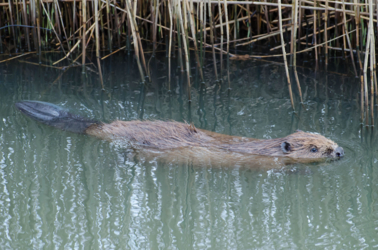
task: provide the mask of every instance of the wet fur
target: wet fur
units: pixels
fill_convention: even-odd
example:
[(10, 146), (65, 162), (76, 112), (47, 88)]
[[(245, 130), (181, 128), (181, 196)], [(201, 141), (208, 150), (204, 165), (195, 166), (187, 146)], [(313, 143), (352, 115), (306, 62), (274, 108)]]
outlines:
[[(157, 157), (165, 161), (178, 163), (182, 162), (200, 165), (246, 165), (250, 164), (265, 165), (277, 165), (288, 164), (298, 162), (316, 162), (335, 157), (332, 153), (338, 146), (336, 143), (318, 134), (313, 134), (299, 131), (283, 138), (265, 140), (225, 135), (209, 131), (196, 128), (193, 125), (171, 121), (172, 122), (154, 121), (115, 121), (109, 124), (93, 124), (84, 132), (90, 135), (110, 141), (124, 141), (135, 148), (141, 148), (146, 149), (140, 155), (143, 157)], [(291, 152), (287, 153), (283, 152), (281, 146), (282, 142), (289, 142), (291, 146)], [(317, 147), (318, 152), (313, 154), (310, 150), (313, 147)]]
[(282, 138), (265, 140), (225, 135), (205, 130), (195, 128), (193, 125), (171, 121), (117, 121), (107, 124), (83, 118), (72, 114), (60, 107), (50, 103), (38, 101), (22, 101), (15, 104), (18, 109), (26, 115), (40, 122), (60, 129), (77, 133), (83, 133), (110, 141), (125, 143), (141, 159), (156, 159), (172, 163), (191, 163), (195, 165), (226, 166), (236, 166), (240, 165), (255, 166), (278, 166), (298, 162), (316, 162), (328, 159), (336, 159), (344, 155), (343, 149), (334, 142), (318, 134), (307, 133), (300, 131)]

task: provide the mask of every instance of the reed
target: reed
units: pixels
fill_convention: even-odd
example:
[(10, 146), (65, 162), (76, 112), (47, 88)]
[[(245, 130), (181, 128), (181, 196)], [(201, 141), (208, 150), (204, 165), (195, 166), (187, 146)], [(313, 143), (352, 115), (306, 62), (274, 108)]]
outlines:
[[(14, 54), (9, 60), (20, 58), (19, 51), (37, 52), (40, 64), (42, 60), (42, 53), (52, 47), (54, 51), (60, 51), (65, 55), (50, 66), (66, 68), (73, 64), (82, 66), (83, 71), (97, 72), (102, 88), (103, 84), (101, 65), (102, 59), (123, 50), (134, 53), (142, 83), (151, 78), (146, 62), (146, 56), (153, 56), (161, 50), (166, 51), (169, 66), (168, 79), (171, 83), (171, 57), (177, 54), (183, 73), (185, 72), (189, 88), (191, 84), (190, 60), (193, 55), (199, 75), (204, 83), (203, 67), (205, 53), (211, 53), (214, 67), (215, 80), (223, 79), (224, 61), (229, 68), (229, 59), (243, 60), (259, 57), (282, 57), (293, 107), (290, 72), (293, 71), (302, 102), (300, 85), (296, 70), (299, 53), (310, 53), (319, 64), (329, 65), (328, 53), (341, 53), (350, 58), (349, 62), (356, 76), (361, 76), (364, 110), (374, 110), (374, 98), (368, 96), (377, 94), (376, 59), (376, 29), (378, 14), (377, 2), (372, 0), (365, 1), (355, 0), (285, 0), (234, 1), (226, 0), (89, 0), (9, 0), (0, 2), (0, 53)], [(234, 52), (241, 46), (251, 45), (255, 43), (270, 45), (272, 54), (257, 55), (251, 50), (250, 54), (241, 56)], [(97, 69), (85, 63), (92, 53), (96, 55)], [(152, 48), (152, 55), (144, 53), (145, 48)], [(230, 90), (230, 74), (226, 72)], [(281, 49), (283, 54), (275, 53), (275, 49)], [(287, 61), (286, 56), (290, 56), (290, 67)], [(81, 60), (77, 60), (77, 54), (81, 54)], [(286, 45), (291, 52), (286, 54)], [(76, 60), (70, 58), (74, 53)]]

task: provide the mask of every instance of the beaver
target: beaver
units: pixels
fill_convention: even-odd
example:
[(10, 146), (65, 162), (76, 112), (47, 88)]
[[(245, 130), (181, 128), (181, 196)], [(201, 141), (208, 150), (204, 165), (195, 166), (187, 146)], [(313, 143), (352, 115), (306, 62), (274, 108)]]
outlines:
[(125, 142), (129, 146), (139, 152), (141, 157), (152, 157), (172, 163), (192, 163), (196, 165), (226, 165), (230, 166), (253, 165), (270, 165), (278, 166), (284, 164), (319, 162), (328, 159), (339, 159), (344, 156), (344, 150), (337, 143), (318, 134), (299, 131), (282, 138), (270, 139), (266, 140), (226, 135), (197, 128), (193, 125), (174, 121), (121, 121), (117, 120), (108, 124), (93, 120), (86, 119), (70, 113), (58, 106), (50, 103), (37, 101), (22, 101), (15, 104), (20, 111), (30, 117), (45, 124), (68, 131), (90, 135), (104, 140)]

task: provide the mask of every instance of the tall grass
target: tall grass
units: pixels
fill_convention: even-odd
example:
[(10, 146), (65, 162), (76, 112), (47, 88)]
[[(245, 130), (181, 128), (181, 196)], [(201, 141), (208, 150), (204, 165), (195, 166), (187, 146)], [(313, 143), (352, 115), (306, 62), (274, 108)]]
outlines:
[[(360, 0), (278, 0), (240, 1), (218, 0), (42, 0), (5, 0), (0, 5), (0, 52), (11, 56), (2, 62), (22, 57), (28, 53), (37, 53), (42, 65), (42, 53), (57, 51), (63, 52), (64, 56), (49, 66), (60, 64), (60, 67), (82, 66), (83, 73), (89, 70), (98, 72), (100, 83), (103, 84), (100, 61), (108, 56), (125, 49), (130, 53), (132, 44), (142, 82), (151, 80), (144, 50), (151, 49), (154, 56), (158, 48), (167, 51), (170, 72), (171, 55), (178, 55), (182, 70), (186, 75), (189, 88), (191, 83), (190, 72), (190, 63), (192, 55), (202, 81), (204, 80), (202, 69), (204, 53), (212, 53), (215, 79), (223, 79), (223, 57), (228, 65), (230, 60), (238, 60), (259, 57), (283, 57), (293, 109), (294, 105), (292, 96), (290, 71), (292, 71), (302, 99), (301, 91), (296, 69), (297, 65), (297, 55), (310, 52), (316, 61), (315, 70), (321, 62), (327, 66), (330, 51), (342, 51), (345, 56), (349, 58), (355, 77), (360, 76), (363, 101), (361, 105), (367, 114), (370, 105), (371, 113), (374, 106), (374, 97), (377, 93), (375, 40), (378, 10), (376, 1), (370, 0), (364, 2)], [(257, 42), (271, 46), (270, 52), (265, 55), (250, 53), (246, 55), (237, 55), (238, 47), (251, 45)], [(97, 68), (87, 65), (88, 53), (96, 53)], [(217, 71), (217, 62), (220, 62), (220, 72)], [(72, 59), (73, 54), (80, 55)], [(283, 52), (276, 53), (277, 48)], [(289, 64), (286, 56), (290, 56)], [(230, 85), (229, 73), (227, 79)]]

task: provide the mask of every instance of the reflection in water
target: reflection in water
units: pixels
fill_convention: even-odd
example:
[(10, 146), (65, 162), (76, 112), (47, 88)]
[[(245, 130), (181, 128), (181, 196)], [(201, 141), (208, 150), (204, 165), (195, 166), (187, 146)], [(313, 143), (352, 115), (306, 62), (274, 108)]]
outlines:
[[(282, 84), (285, 75), (282, 65), (262, 61), (230, 62), (230, 77), (232, 90), (228, 92), (227, 76), (223, 73), (223, 83), (215, 82), (212, 63), (204, 69), (205, 85), (194, 82), (191, 89), (192, 103), (188, 105), (186, 75), (173, 69), (169, 93), (164, 59), (151, 62), (152, 82), (143, 86), (139, 82), (139, 74), (132, 57), (115, 56), (105, 60), (102, 66), (105, 91), (101, 91), (98, 75), (83, 75), (80, 68), (72, 68), (60, 77), (61, 72), (51, 68), (43, 68), (16, 62), (0, 66), (0, 184), (0, 244), (6, 249), (74, 248), (103, 249), (199, 249), (206, 248), (221, 249), (284, 248), (289, 249), (336, 248), (377, 248), (378, 214), (377, 135), (375, 129), (360, 127), (360, 81), (346, 75), (320, 72), (316, 77), (307, 68), (297, 68), (301, 84), (304, 104), (300, 105), (298, 90), (293, 83), (293, 94), (297, 112), (292, 112), (287, 86)], [(178, 165), (145, 160), (115, 143), (110, 143), (86, 136), (56, 130), (33, 121), (15, 110), (14, 102), (25, 99), (51, 102), (72, 110), (86, 117), (107, 122), (114, 120), (157, 119), (193, 122), (195, 126), (220, 133), (265, 139), (283, 137), (298, 129), (319, 133), (333, 140), (345, 149), (346, 157), (340, 161), (314, 165), (295, 165), (293, 171), (267, 171), (230, 167), (208, 168), (191, 165)]]

